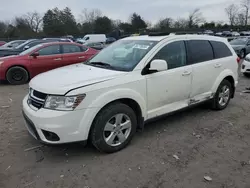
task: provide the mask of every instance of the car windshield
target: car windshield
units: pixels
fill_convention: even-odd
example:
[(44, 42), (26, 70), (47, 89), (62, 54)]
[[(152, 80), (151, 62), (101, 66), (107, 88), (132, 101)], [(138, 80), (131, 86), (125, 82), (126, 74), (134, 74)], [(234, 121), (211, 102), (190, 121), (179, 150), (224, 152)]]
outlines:
[(247, 43), (248, 39), (247, 38), (243, 38), (241, 39), (236, 39), (231, 41), (230, 44), (233, 45), (245, 45)]
[(34, 40), (30, 39), (32, 40), (27, 40), (27, 41), (21, 44), (14, 48), (17, 49), (22, 49), (28, 44), (33, 41), (36, 41)]
[(106, 48), (99, 52), (98, 54), (88, 61), (85, 63), (88, 65), (96, 66), (120, 71), (132, 71), (141, 60), (153, 47), (157, 42), (158, 41), (137, 40), (120, 40), (110, 45)]
[(36, 49), (44, 45), (40, 44), (39, 44), (37, 45), (32, 47), (20, 53), (19, 55), (26, 55), (30, 53)]

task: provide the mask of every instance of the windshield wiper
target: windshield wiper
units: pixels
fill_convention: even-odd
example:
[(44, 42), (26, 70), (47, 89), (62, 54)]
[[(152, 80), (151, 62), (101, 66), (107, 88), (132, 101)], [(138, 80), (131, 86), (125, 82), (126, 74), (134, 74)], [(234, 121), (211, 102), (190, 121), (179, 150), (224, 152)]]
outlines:
[(115, 68), (111, 67), (113, 66), (109, 64), (104, 62), (89, 62), (85, 64), (96, 66), (105, 67), (113, 69)]

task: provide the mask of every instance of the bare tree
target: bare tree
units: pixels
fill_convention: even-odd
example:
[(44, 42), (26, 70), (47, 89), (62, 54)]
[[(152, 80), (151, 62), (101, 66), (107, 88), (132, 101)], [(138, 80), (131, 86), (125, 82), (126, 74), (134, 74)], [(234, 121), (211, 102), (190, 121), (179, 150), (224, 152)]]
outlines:
[(165, 30), (171, 28), (173, 26), (173, 22), (174, 22), (172, 18), (168, 18), (167, 16), (167, 18), (159, 20), (156, 24), (155, 27), (161, 30)]
[(245, 20), (244, 25), (247, 26), (248, 22), (249, 13), (250, 5), (250, 0), (242, 0), (241, 4), (242, 6), (245, 10)]
[(225, 11), (227, 15), (231, 26), (233, 26), (235, 24), (238, 12), (238, 7), (234, 4), (229, 5), (226, 9), (225, 7)]
[(89, 10), (86, 8), (82, 10), (82, 14), (80, 16), (81, 22), (84, 23), (93, 23), (97, 18), (102, 16), (102, 12), (98, 9), (95, 9)]
[(24, 16), (27, 21), (28, 24), (33, 31), (37, 33), (41, 27), (43, 19), (42, 15), (37, 12), (30, 12), (28, 13)]
[(188, 25), (188, 20), (182, 18), (178, 18), (173, 24), (173, 27), (179, 29), (183, 29), (187, 27)]
[(188, 21), (188, 27), (191, 28), (196, 25), (203, 23), (205, 20), (203, 17), (201, 11), (200, 13), (200, 9), (195, 9), (194, 11), (189, 14)]
[(240, 26), (242, 26), (246, 24), (246, 19), (245, 14), (241, 13), (240, 13), (236, 16), (236, 20), (235, 23)]

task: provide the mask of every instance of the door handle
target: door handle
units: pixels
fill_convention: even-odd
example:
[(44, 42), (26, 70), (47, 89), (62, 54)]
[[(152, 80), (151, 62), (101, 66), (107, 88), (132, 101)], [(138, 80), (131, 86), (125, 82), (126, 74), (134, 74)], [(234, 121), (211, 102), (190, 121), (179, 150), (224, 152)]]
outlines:
[(215, 68), (219, 68), (223, 65), (218, 63), (214, 65)]
[(58, 58), (54, 59), (54, 61), (59, 61), (63, 59), (61, 58)]
[(182, 74), (182, 76), (187, 76), (191, 74), (191, 71), (184, 71)]
[(84, 59), (86, 57), (84, 56), (82, 56), (77, 58), (81, 59)]

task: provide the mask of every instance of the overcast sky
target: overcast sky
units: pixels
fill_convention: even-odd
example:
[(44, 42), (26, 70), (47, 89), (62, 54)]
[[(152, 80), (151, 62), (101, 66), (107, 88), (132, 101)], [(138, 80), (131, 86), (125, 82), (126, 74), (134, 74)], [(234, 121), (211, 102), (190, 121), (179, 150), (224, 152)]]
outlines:
[(186, 17), (188, 13), (196, 8), (200, 8), (204, 16), (207, 21), (221, 21), (227, 21), (227, 17), (225, 13), (225, 7), (232, 3), (238, 2), (240, 0), (171, 0), (39, 0), (41, 1), (33, 0), (1, 0), (0, 11), (0, 20), (10, 20), (16, 16), (24, 14), (31, 11), (36, 11), (44, 13), (47, 9), (57, 7), (61, 9), (67, 6), (71, 8), (76, 18), (78, 19), (82, 9), (87, 8), (91, 9), (96, 8), (101, 10), (103, 14), (108, 16), (113, 19), (119, 19), (125, 21), (127, 21), (132, 12), (136, 12), (142, 16), (143, 18), (152, 23), (154, 23), (161, 18), (168, 17), (177, 18), (182, 17)]

